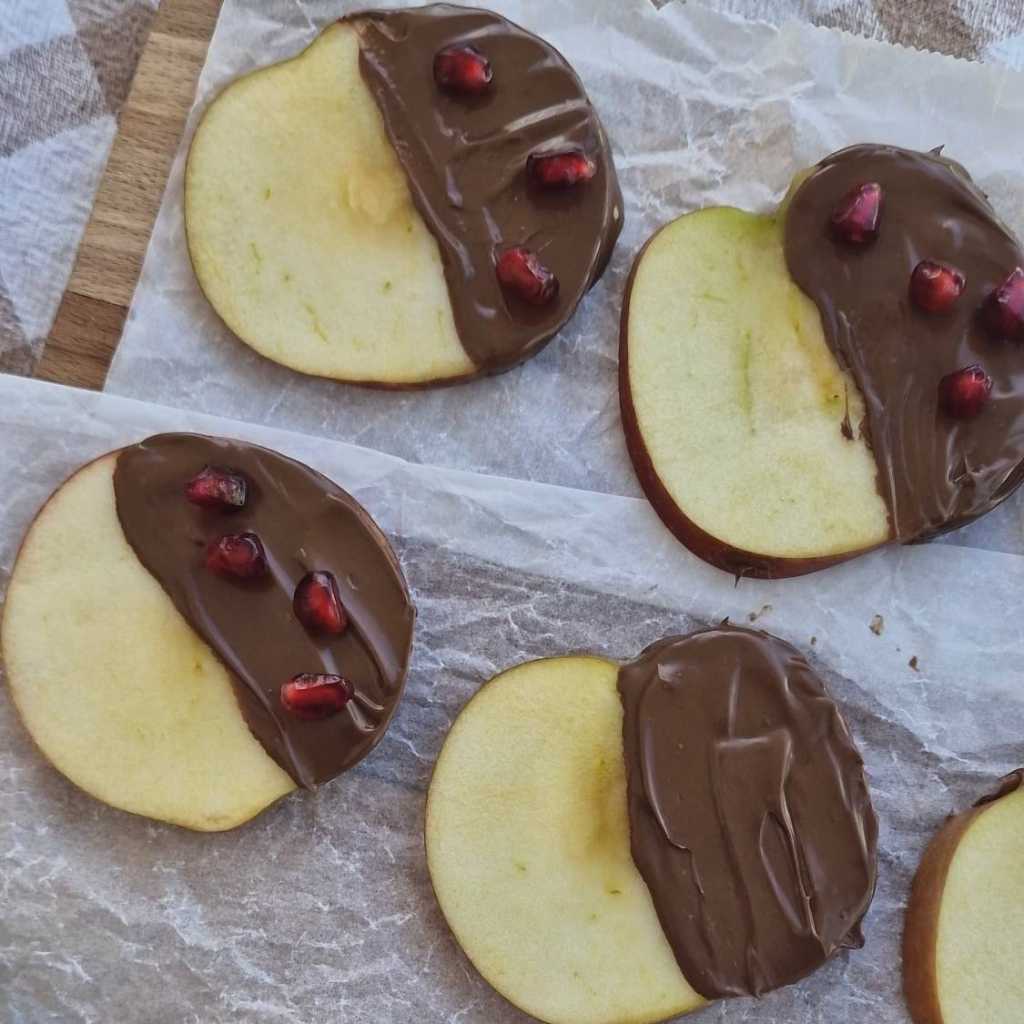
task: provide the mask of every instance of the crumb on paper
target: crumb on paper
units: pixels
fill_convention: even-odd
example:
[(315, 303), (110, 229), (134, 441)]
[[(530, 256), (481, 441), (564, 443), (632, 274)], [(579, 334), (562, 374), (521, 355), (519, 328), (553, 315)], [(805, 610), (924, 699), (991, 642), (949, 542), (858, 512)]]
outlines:
[(919, 671), (919, 666), (918, 657), (915, 655), (910, 658), (908, 664), (911, 669), (916, 672)]
[(875, 614), (872, 619), (869, 625), (870, 630), (876, 635), (879, 636), (884, 632), (884, 619), (880, 614)]
[(749, 613), (748, 620), (752, 623), (756, 621), (761, 617), (771, 612), (772, 608), (772, 604), (764, 604), (759, 611)]

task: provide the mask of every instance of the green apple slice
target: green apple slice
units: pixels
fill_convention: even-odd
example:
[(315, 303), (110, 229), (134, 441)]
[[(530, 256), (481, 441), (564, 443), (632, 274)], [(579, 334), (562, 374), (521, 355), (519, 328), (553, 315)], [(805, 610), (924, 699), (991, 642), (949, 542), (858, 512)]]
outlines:
[(635, 264), (621, 321), (620, 396), (628, 447), (644, 491), (667, 526), (697, 555), (731, 572), (772, 577), (797, 575), (832, 564), (886, 542), (890, 536), (887, 508), (877, 489), (875, 459), (858, 430), (865, 409), (853, 377), (840, 368), (826, 341), (817, 309), (790, 278), (784, 259), (781, 219), (723, 207), (700, 210), (671, 222), (650, 240)]
[(2, 647), (10, 692), (26, 728), (44, 756), (74, 784), (110, 806), (196, 830), (219, 831), (239, 826), (294, 789), (292, 780), (266, 753), (245, 724), (226, 669), (180, 614), (157, 581), (144, 568), (125, 539), (116, 512), (113, 481), (117, 452), (86, 465), (60, 488), (38, 515), (21, 548), (8, 589), (2, 629)]
[(428, 867), (440, 906), (458, 942), (484, 978), (517, 1007), (549, 1024), (647, 1024), (698, 1008), (704, 1002), (683, 977), (656, 916), (649, 892), (631, 857), (617, 664), (595, 657), (575, 656), (536, 661), (511, 669), (489, 682), (467, 705), (452, 728), (437, 763), (428, 798), (426, 832)]
[(908, 1003), (915, 1024), (1006, 1024), (1020, 1019), (1024, 996), (1024, 978), (1018, 965), (1024, 939), (1024, 789), (1018, 788), (1006, 795), (950, 819), (929, 845), (914, 881), (904, 936), (904, 980)]
[(200, 286), (219, 315), (241, 340), (269, 359), (305, 373), (359, 383), (401, 387), (458, 379), (476, 372), (458, 339), (437, 242), (415, 209), (403, 171), (388, 138), (381, 115), (360, 74), (358, 37), (352, 25), (340, 23), (328, 27), (308, 49), (294, 59), (249, 73), (225, 88), (206, 109), (192, 142), (186, 170), (185, 215), (189, 251)]

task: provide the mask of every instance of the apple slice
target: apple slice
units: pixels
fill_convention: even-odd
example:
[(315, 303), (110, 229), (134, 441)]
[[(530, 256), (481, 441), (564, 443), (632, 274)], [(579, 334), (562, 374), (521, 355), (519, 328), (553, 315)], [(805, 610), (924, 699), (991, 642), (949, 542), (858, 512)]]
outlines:
[(429, 872), (442, 910), (458, 942), (484, 978), (517, 1007), (550, 1024), (646, 1024), (695, 1009), (705, 1003), (683, 977), (659, 923), (649, 892), (631, 857), (618, 665), (600, 658), (574, 655), (519, 665), (492, 680), (470, 701), (455, 723), (439, 757), (430, 788), (426, 819), (426, 843)]
[(117, 452), (84, 466), (57, 491), (37, 517), (21, 548), (8, 591), (2, 629), (2, 645), (11, 696), (28, 731), (45, 757), (72, 782), (101, 801), (127, 811), (202, 831), (220, 831), (242, 824), (294, 789), (294, 783), (253, 737), (240, 712), (228, 673), (216, 656), (183, 619), (157, 581), (143, 567), (125, 539), (116, 512), (113, 481)]
[(331, 26), (298, 58), (245, 75), (212, 100), (197, 129), (186, 168), (185, 215), (189, 247), (200, 286), (227, 324), (242, 340), (270, 359), (307, 373), (381, 387), (423, 387), (506, 370), (539, 352), (570, 318), (587, 291), (604, 272), (622, 225), (622, 199), (607, 137), (577, 75), (562, 55), (540, 38), (488, 10), (441, 4), (357, 13)]
[(1005, 1024), (1020, 1019), (1024, 1002), (1024, 979), (1018, 962), (1024, 937), (1024, 794), (1021, 771), (1009, 776), (995, 796), (950, 819), (930, 843), (915, 877), (905, 927), (903, 957), (905, 993), (915, 1024)]
[(851, 376), (840, 368), (826, 341), (817, 308), (790, 279), (784, 256), (781, 217), (758, 216), (731, 208), (708, 208), (684, 216), (666, 226), (649, 241), (633, 268), (622, 318), (620, 361), (620, 399), (628, 448), (644, 492), (666, 525), (692, 552), (728, 572), (765, 577), (797, 576), (838, 562), (890, 540), (887, 506), (876, 488), (876, 462), (857, 428), (864, 415), (863, 401)]
[(256, 71), (229, 85), (206, 110), (194, 137), (186, 169), (185, 218), (189, 249), (199, 284), (228, 327), (256, 351), (274, 361), (306, 373), (361, 383), (407, 387), (472, 375), (476, 371), (457, 335), (437, 242), (414, 207), (405, 175), (386, 133), (382, 117), (360, 74), (358, 36), (351, 24), (339, 23), (327, 28), (310, 47), (294, 59)]

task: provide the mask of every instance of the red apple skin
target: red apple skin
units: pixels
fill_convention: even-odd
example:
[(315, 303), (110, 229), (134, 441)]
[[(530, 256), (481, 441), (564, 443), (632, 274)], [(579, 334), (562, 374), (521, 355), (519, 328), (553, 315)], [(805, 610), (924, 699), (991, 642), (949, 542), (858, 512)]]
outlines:
[(1001, 799), (1019, 788), (1021, 769), (1000, 780), (1000, 790), (970, 808), (950, 816), (928, 844), (913, 880), (905, 918), (902, 945), (904, 995), (914, 1024), (945, 1024), (938, 993), (935, 954), (942, 898), (949, 870), (960, 842), (977, 819)]
[(974, 808), (949, 818), (927, 847), (914, 878), (906, 913), (902, 943), (903, 977), (904, 994), (911, 1017), (916, 1024), (944, 1024), (938, 994), (938, 982), (934, 955), (942, 897), (948, 872), (960, 840), (986, 807)]
[(619, 363), (619, 390), (620, 408), (626, 445), (637, 477), (645, 496), (667, 529), (693, 554), (715, 567), (738, 578), (777, 579), (797, 577), (831, 567), (875, 549), (879, 545), (821, 557), (790, 558), (760, 554), (733, 547), (708, 533), (689, 518), (678, 506), (658, 476), (640, 431), (629, 385), (629, 352), (628, 329), (631, 294), (638, 267), (648, 248), (661, 231), (650, 238), (637, 255), (626, 284), (620, 328)]

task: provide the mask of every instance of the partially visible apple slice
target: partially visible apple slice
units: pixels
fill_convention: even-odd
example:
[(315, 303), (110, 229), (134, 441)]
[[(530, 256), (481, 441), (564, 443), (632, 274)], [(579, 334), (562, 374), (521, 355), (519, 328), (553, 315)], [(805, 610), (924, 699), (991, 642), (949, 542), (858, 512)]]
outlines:
[(620, 398), (628, 447), (645, 493), (668, 528), (698, 556), (732, 573), (768, 577), (796, 576), (838, 562), (885, 542), (891, 537), (887, 508), (876, 486), (876, 462), (857, 428), (865, 412), (857, 386), (838, 364), (825, 339), (818, 310), (790, 279), (783, 254), (781, 217), (758, 216), (731, 208), (709, 208), (681, 217), (655, 234), (636, 261), (623, 310), (620, 359)]
[(550, 1024), (646, 1024), (692, 1010), (705, 1003), (683, 977), (656, 916), (649, 892), (631, 857), (617, 664), (596, 657), (576, 656), (547, 659), (518, 666), (493, 679), (470, 701), (455, 723), (438, 760), (428, 796), (426, 824), (427, 863), (440, 906), (458, 942), (485, 979), (517, 1007)]
[(60, 488), (41, 511), (25, 539), (10, 582), (2, 626), (2, 648), (12, 698), (31, 736), (42, 752), (68, 779), (96, 798), (115, 807), (196, 830), (217, 832), (242, 824), (294, 789), (294, 783), (252, 736), (238, 706), (226, 668), (180, 615), (158, 582), (143, 567), (125, 539), (116, 512), (113, 483), (117, 452), (86, 465)]
[(1020, 968), (1020, 952), (1024, 944), (1024, 792), (1018, 776), (1009, 793), (950, 819), (933, 839), (915, 876), (904, 934), (904, 983), (908, 1003), (915, 1024), (1009, 1024), (1020, 1020), (1024, 1011), (1024, 975)]
[(253, 72), (228, 86), (206, 109), (192, 142), (186, 171), (185, 218), (189, 249), (200, 286), (232, 332), (262, 355), (301, 372), (365, 384), (411, 386), (462, 378), (476, 372), (456, 332), (438, 245), (413, 205), (405, 176), (385, 131), (382, 117), (360, 74), (358, 37), (351, 24), (338, 23), (326, 29), (308, 49), (294, 59)]

